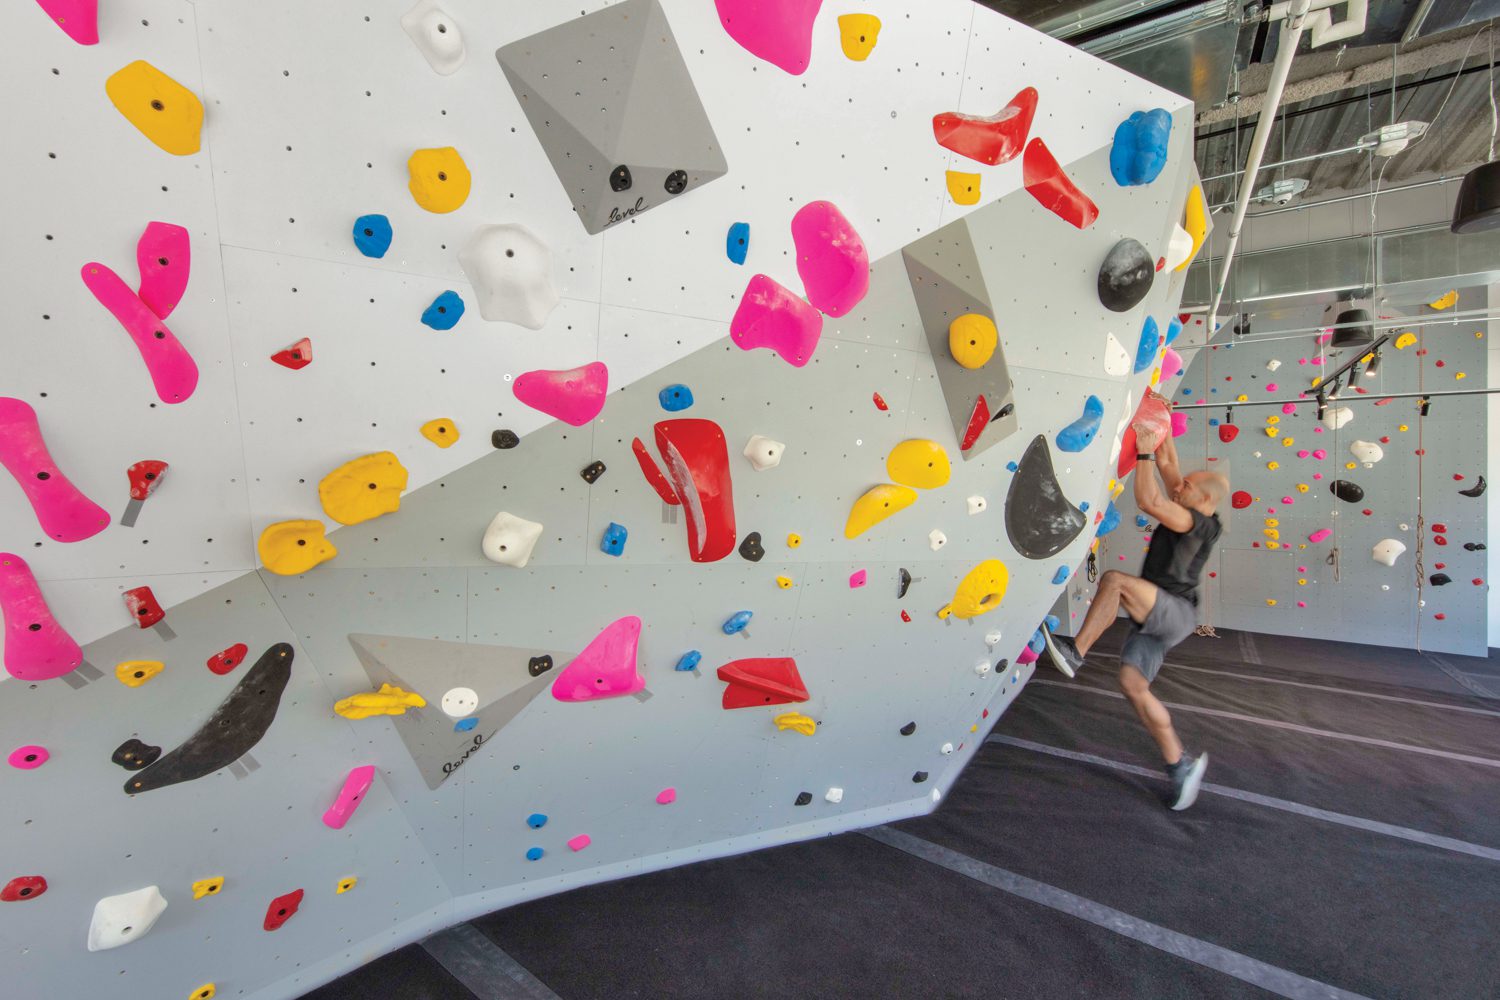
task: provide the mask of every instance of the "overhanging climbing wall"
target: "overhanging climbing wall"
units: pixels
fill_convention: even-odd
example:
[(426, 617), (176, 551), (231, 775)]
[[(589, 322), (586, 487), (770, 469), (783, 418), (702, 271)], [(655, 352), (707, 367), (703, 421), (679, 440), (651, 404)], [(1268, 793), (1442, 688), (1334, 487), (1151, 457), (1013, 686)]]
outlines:
[[(0, 347), (0, 446), (15, 481), (0, 482), (0, 580), (7, 617), (0, 784), (5, 979), (64, 996), (293, 996), (369, 958), (469, 915), (572, 886), (928, 812), (1030, 675), (1032, 634), (1090, 548), (1108, 505), (1119, 427), (1154, 379), (1181, 287), (1179, 223), (1191, 201), (1190, 104), (968, 3), (857, 3), (766, 25), (740, 3), (419, 4), (407, 12), (339, 5), (119, 2), (104, 5), (90, 45), (84, 4), (9, 4), (0, 17), (10, 89), (36, 95), (13, 109), (2, 279), (14, 316)], [(578, 80), (579, 103), (542, 92), (580, 69), (556, 38), (599, 38), (628, 16), (670, 29), (622, 36), (669, 62), (667, 78)], [(1127, 237), (1147, 248), (1147, 264), (1101, 302), (1100, 267)], [(1163, 146), (1127, 118), (1156, 107), (1173, 126)]]

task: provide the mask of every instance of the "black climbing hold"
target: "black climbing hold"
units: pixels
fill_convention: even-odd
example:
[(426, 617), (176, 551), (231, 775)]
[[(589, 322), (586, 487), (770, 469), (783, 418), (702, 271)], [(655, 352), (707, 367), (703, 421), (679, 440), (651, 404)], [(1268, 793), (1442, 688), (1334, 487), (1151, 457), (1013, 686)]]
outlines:
[(1100, 267), (1097, 284), (1099, 300), (1107, 309), (1117, 312), (1128, 311), (1141, 302), (1151, 289), (1154, 280), (1155, 266), (1151, 255), (1141, 243), (1134, 239), (1124, 238), (1117, 242), (1107, 255)]
[(605, 473), (606, 467), (603, 462), (597, 460), (592, 463), (580, 471), (580, 476), (587, 482), (591, 484), (597, 481), (599, 477)]
[(912, 780), (915, 783), (921, 783), (926, 781), (929, 776), (928, 772), (919, 770), (914, 773)]
[(1007, 403), (1000, 407), (990, 421), (995, 422), (1009, 416), (1013, 413), (1015, 408), (1013, 403)]
[(916, 730), (916, 723), (912, 721), (901, 727), (900, 731), (901, 735), (906, 736), (912, 735)]
[(1330, 491), (1339, 499), (1349, 503), (1356, 503), (1362, 501), (1365, 495), (1363, 489), (1353, 482), (1344, 480), (1333, 480), (1329, 485)]
[(1003, 658), (995, 665), (995, 669), (997, 672), (1005, 669), (1009, 666), (1008, 658)]
[(795, 801), (795, 806), (804, 806), (812, 802), (812, 797), (811, 793), (804, 791), (798, 794)]
[(615, 167), (610, 176), (610, 186), (614, 192), (623, 192), (629, 190), (632, 185), (632, 177), (629, 167), (622, 164)]
[(1487, 547), (1485, 543), (1468, 542), (1463, 547), (1470, 552), (1486, 550)]
[(492, 432), (492, 445), (498, 449), (508, 449), (515, 448), (520, 442), (519, 437), (512, 431), (508, 429), (501, 429)]
[(760, 533), (756, 532), (751, 532), (745, 536), (738, 549), (740, 555), (745, 559), (752, 562), (759, 562), (765, 554)]
[(1442, 586), (1452, 582), (1450, 577), (1443, 573), (1436, 573), (1429, 576), (1429, 581), (1432, 586)]
[(1479, 474), (1477, 483), (1471, 488), (1458, 491), (1460, 495), (1476, 498), (1484, 494), (1487, 488), (1487, 484), (1484, 476)]
[(686, 188), (688, 184), (688, 176), (686, 172), (679, 169), (671, 172), (667, 177), (664, 184), (664, 188), (669, 194), (676, 195), (682, 193)]
[(161, 756), (161, 747), (148, 745), (136, 738), (131, 738), (122, 743), (113, 753), (111, 758), (112, 762), (130, 771), (138, 771), (155, 762)]
[(1031, 559), (1049, 558), (1059, 552), (1075, 539), (1087, 524), (1086, 515), (1065, 498), (1056, 477), (1046, 436), (1038, 435), (1028, 446), (1010, 483), (1005, 508), (1006, 530), (1012, 545), (1024, 556)]
[(912, 582), (912, 577), (907, 569), (901, 568), (899, 571), (898, 599), (905, 597)]
[(268, 648), (203, 725), (182, 743), (125, 783), (124, 792), (135, 794), (203, 777), (232, 764), (256, 746), (275, 720), (282, 695), (290, 678), (294, 652), (291, 644), (279, 643)]
[(554, 664), (551, 655), (544, 655), (530, 658), (528, 664), (528, 670), (531, 676), (537, 677), (552, 669)]

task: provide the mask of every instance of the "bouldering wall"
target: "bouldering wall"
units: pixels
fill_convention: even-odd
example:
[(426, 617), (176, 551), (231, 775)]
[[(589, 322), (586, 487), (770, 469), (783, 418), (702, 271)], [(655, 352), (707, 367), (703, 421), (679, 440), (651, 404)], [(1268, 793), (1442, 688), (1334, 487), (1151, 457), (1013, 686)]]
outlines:
[[(1175, 403), (1212, 403), (1270, 398), (1289, 400), (1293, 405), (1236, 408), (1231, 428), (1224, 409), (1185, 410), (1186, 428), (1176, 441), (1184, 469), (1210, 467), (1229, 475), (1237, 501), (1223, 517), (1227, 529), (1205, 571), (1203, 622), (1236, 629), (1484, 656), (1487, 651), (1488, 553), (1486, 396), (1432, 397), (1425, 417), (1419, 399), (1389, 399), (1387, 394), (1482, 389), (1487, 385), (1487, 322), (1471, 315), (1487, 306), (1485, 287), (1435, 288), (1386, 288), (1376, 319), (1412, 323), (1392, 326), (1374, 375), (1361, 375), (1328, 405), (1325, 421), (1318, 421), (1315, 382), (1368, 351), (1366, 347), (1333, 347), (1330, 328), (1338, 310), (1317, 304), (1262, 311), (1253, 317), (1249, 336), (1236, 336), (1227, 322), (1206, 348), (1183, 347), (1184, 372), (1173, 385)], [(1100, 568), (1137, 569), (1155, 523), (1139, 515), (1128, 490), (1121, 501), (1122, 527), (1101, 546)], [(1395, 553), (1389, 565), (1376, 557)]]
[(1081, 566), (1107, 511), (1123, 423), (1160, 372), (1192, 207), (1191, 104), (969, 3), (782, 4), (787, 22), (756, 21), (754, 4), (690, 2), (361, 5), (112, 2), (100, 8), (57, 1), (0, 11), (13, 108), (2, 281), (16, 318), (0, 342), (0, 601), (5, 611), (0, 842), (5, 979), (63, 996), (293, 997), (376, 955), (475, 914), (570, 887), (929, 812), (1031, 674), (1035, 629)]

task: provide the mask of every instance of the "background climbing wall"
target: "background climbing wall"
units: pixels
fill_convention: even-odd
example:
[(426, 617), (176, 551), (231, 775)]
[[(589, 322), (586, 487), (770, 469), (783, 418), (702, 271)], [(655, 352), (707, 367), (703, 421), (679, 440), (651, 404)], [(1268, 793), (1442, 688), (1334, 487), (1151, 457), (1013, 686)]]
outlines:
[[(926, 812), (1031, 672), (1017, 656), (1085, 553), (1108, 494), (1111, 436), (1152, 375), (1105, 375), (1105, 331), (1134, 353), (1145, 315), (1170, 316), (1183, 283), (1173, 274), (1128, 313), (1105, 313), (1094, 295), (1098, 261), (1127, 234), (1161, 254), (1191, 182), (1189, 103), (965, 2), (828, 4), (814, 25), (812, 68), (795, 78), (735, 45), (707, 3), (661, 3), (730, 167), (726, 176), (596, 236), (586, 235), (493, 55), (494, 49), (606, 5), (449, 3), (468, 58), (453, 76), (437, 76), (399, 26), (405, 6), (117, 2), (104, 6), (98, 46), (75, 46), (34, 5), (9, 4), (0, 16), (11, 89), (37, 95), (13, 109), (0, 280), (16, 317), (0, 342), (0, 392), (32, 404), (60, 466), (116, 517), (126, 504), (124, 467), (149, 456), (172, 466), (136, 523), (69, 546), (44, 539), (18, 489), (0, 483), (0, 548), (29, 559), (53, 608), (103, 677), (0, 684), (0, 726), (12, 743), (48, 746), (46, 766), (2, 773), (4, 874), (45, 874), (45, 896), (0, 907), (5, 978), (61, 995), (182, 996), (212, 980), (222, 995), (286, 997), (465, 915), (576, 885)], [(524, 681), (525, 651), (550, 650), (560, 668), (616, 617), (645, 620), (638, 661), (650, 696), (570, 705), (541, 692), (432, 789), (398, 719), (339, 719), (332, 702), (374, 686), (350, 634), (428, 643), (438, 678), (458, 642)], [(1014, 385), (1016, 430), (971, 462), (962, 462), (900, 248), (962, 218), (976, 248)], [(864, 237), (873, 269), (867, 300), (827, 326), (813, 362), (801, 370), (725, 339), (745, 281), (757, 270), (800, 289), (787, 224), (803, 203), (832, 199)], [(729, 443), (739, 533), (761, 532), (766, 558), (689, 563), (681, 516), (671, 521), (634, 466), (629, 442), (665, 417), (656, 390), (681, 381), (697, 394), (688, 416), (718, 421)], [(199, 780), (128, 797), (110, 752), (130, 736), (169, 750), (190, 736), (244, 673), (209, 674), (203, 660), (232, 643), (293, 645), (293, 675), (271, 729), (244, 759)], [(171, 324), (203, 372), (197, 394), (177, 407), (156, 403), (135, 349), (77, 278), (84, 261), (108, 262), (130, 282), (135, 239), (153, 218), (186, 226), (193, 242), (192, 280)], [(411, 472), (400, 512), (331, 534), (340, 556), (300, 577), (258, 570), (254, 540), (270, 522), (320, 515), (315, 484), (337, 464), (389, 448)], [(985, 168), (933, 143), (931, 115), (948, 110), (990, 115), (1028, 84), (1042, 92), (1033, 129), (1101, 209), (1100, 222), (1080, 233), (1022, 191), (1020, 160)], [(539, 332), (482, 320), (455, 251), (479, 224), (522, 221), (550, 247), (560, 303)], [(1099, 438), (1076, 455), (1051, 449), (1062, 494), (1088, 511), (1089, 526), (1052, 558), (1029, 561), (1012, 548), (1004, 526), (1010, 471), (1035, 437), (1053, 440), (1093, 393), (1106, 405)], [(104, 78), (135, 58), (148, 60), (203, 98), (202, 152), (175, 158), (149, 144), (104, 98)], [(885, 475), (886, 453), (906, 437), (931, 437), (954, 457), (953, 480), (855, 541), (842, 537), (849, 505)], [(745, 656), (794, 656), (808, 685), (815, 737), (775, 729), (766, 710), (722, 711), (717, 665)], [(551, 421), (512, 397), (517, 374), (597, 360), (609, 364), (612, 389), (600, 418), (579, 429)], [(1175, 116), (1166, 172), (1147, 187), (1119, 188), (1109, 176), (1109, 138), (1130, 112), (1161, 106)], [(470, 200), (452, 215), (429, 215), (410, 202), (403, 166), (412, 149), (453, 144), (475, 176)], [(83, 943), (96, 899), (157, 884), (170, 905), (149, 935), (123, 949), (87, 954)], [(1009, 566), (1009, 592), (999, 609), (968, 623), (935, 617), (970, 566), (993, 557)], [(546, 525), (531, 566), (519, 571), (484, 560), (478, 538), (500, 508)], [(318, 822), (348, 770), (364, 763), (378, 772), (364, 803), (342, 831)], [(146, 584), (161, 598), (176, 638), (132, 627), (120, 592)], [(875, 13), (884, 25), (867, 62), (843, 57), (836, 16)], [(349, 242), (354, 217), (388, 213), (396, 236), (384, 260), (361, 257)], [(463, 295), (470, 312), (448, 333), (420, 325), (418, 314), (447, 288)], [(738, 453), (751, 433), (788, 443), (782, 464), (759, 474)], [(278, 932), (260, 929), (271, 898), (304, 888), (302, 910)], [(981, 175), (978, 204), (955, 206), (943, 184), (949, 168)], [(115, 681), (115, 663), (159, 659), (167, 668), (140, 688)], [(736, 220), (753, 228), (745, 267), (724, 259), (724, 232)], [(451, 417), (463, 437), (440, 451), (416, 432), (433, 417)], [(307, 335), (314, 363), (296, 372), (267, 359)], [(609, 521), (631, 529), (624, 557), (598, 551)], [(724, 635), (719, 624), (742, 608), (756, 613), (744, 635)], [(489, 432), (505, 426), (523, 436), (519, 448), (494, 451)], [(190, 882), (224, 875), (221, 894), (194, 901)], [(704, 652), (698, 674), (671, 669), (692, 648)], [(591, 486), (577, 472), (597, 459), (608, 471)], [(431, 721), (443, 690), (422, 685)], [(905, 600), (895, 596), (901, 568), (915, 579)]]

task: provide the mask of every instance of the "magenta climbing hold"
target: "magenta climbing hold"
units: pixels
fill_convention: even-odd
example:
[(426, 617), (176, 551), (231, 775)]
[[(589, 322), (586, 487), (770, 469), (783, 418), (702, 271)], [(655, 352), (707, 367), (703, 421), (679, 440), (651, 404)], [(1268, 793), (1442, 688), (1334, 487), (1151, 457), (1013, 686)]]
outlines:
[(98, 43), (97, 14), (98, 0), (37, 0), (40, 7), (72, 40), (81, 45), (93, 45)]
[(131, 337), (146, 365), (159, 399), (166, 404), (181, 403), (191, 397), (197, 385), (199, 374), (196, 364), (186, 349), (164, 323), (116, 273), (102, 263), (90, 262), (83, 266), (80, 273), (85, 284), (95, 297), (115, 318)]
[(670, 804), (676, 800), (677, 794), (675, 788), (670, 787), (661, 791), (656, 797), (655, 801), (659, 804)]
[(791, 224), (798, 271), (807, 293), (807, 299), (814, 307), (832, 317), (844, 316), (863, 299), (869, 287), (869, 259), (863, 240), (836, 206), (827, 201), (814, 201), (802, 207), (793, 218)]
[(358, 807), (373, 782), (376, 769), (372, 764), (351, 768), (335, 800), (325, 812), (322, 818), (324, 825), (334, 829), (342, 829)]
[(589, 423), (602, 411), (608, 387), (608, 369), (604, 363), (595, 361), (571, 370), (537, 370), (524, 373), (516, 378), (513, 385), (514, 396), (522, 403), (574, 426), (582, 426)]
[(1026, 665), (1036, 661), (1040, 655), (1028, 646), (1022, 648), (1015, 661), (1019, 665)]
[(806, 71), (810, 62), (813, 26), (823, 0), (714, 0), (722, 26), (731, 38), (747, 51), (758, 58), (776, 65), (792, 75), (800, 75)]
[(1329, 537), (1333, 534), (1332, 529), (1327, 528), (1323, 528), (1313, 532), (1307, 536), (1310, 543), (1317, 543), (1322, 541)]
[(78, 490), (56, 464), (45, 445), (35, 412), (27, 402), (10, 397), (0, 397), (0, 462), (14, 477), (30, 502), (43, 532), (51, 539), (62, 542), (76, 542), (93, 536), (109, 525), (111, 515)]
[(45, 748), (38, 745), (24, 745), (18, 747), (9, 754), (7, 759), (10, 766), (19, 769), (27, 770), (39, 768), (50, 759), (50, 754)]
[(580, 851), (587, 847), (591, 844), (591, 837), (586, 834), (580, 834), (568, 840), (566, 843), (569, 848), (575, 852)]
[(766, 275), (756, 273), (747, 285), (730, 324), (731, 339), (743, 350), (765, 347), (770, 348), (794, 367), (804, 367), (811, 358), (821, 336), (823, 321), (822, 314), (814, 307)]
[(1188, 418), (1187, 414), (1173, 411), (1170, 417), (1171, 433), (1174, 438), (1184, 435), (1187, 431), (1188, 427)]
[(178, 225), (153, 221), (148, 224), (137, 244), (137, 259), (140, 281), (137, 293), (142, 303), (161, 320), (167, 318), (177, 305), (185, 292), (190, 273), (190, 243), (188, 230)]
[(634, 694), (644, 689), (646, 683), (637, 668), (637, 649), (642, 623), (639, 617), (627, 616), (612, 623), (597, 635), (558, 675), (552, 686), (552, 694), (558, 701), (579, 702)]
[(83, 662), (81, 647), (54, 618), (27, 563), (19, 555), (0, 553), (0, 610), (3, 614), (5, 629), (4, 665), (10, 674), (20, 680), (31, 681), (50, 679), (67, 674)]
[(867, 582), (867, 570), (861, 569), (850, 575), (849, 582), (850, 589), (859, 588), (865, 586)]
[(1179, 354), (1172, 348), (1168, 346), (1163, 355), (1160, 366), (1163, 381), (1183, 373), (1185, 367)]

